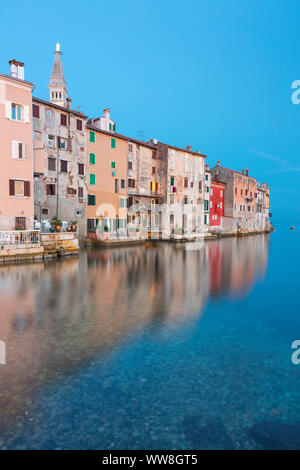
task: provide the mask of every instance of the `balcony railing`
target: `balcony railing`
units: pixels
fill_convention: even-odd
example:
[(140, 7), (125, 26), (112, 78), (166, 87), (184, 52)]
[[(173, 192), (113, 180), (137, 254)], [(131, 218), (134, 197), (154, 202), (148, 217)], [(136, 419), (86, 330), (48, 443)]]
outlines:
[(32, 247), (39, 246), (40, 242), (40, 230), (17, 230), (15, 231), (0, 231), (0, 249), (17, 249), (28, 248)]

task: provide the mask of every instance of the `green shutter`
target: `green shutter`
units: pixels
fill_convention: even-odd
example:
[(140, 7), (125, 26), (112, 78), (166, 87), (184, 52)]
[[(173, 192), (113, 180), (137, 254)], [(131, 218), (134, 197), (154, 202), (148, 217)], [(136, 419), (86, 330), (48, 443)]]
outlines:
[(115, 168), (115, 162), (113, 161), (111, 161), (111, 168)]
[(90, 174), (90, 185), (95, 185), (95, 181), (96, 177), (95, 179), (95, 174)]
[(116, 129), (116, 124), (114, 124), (113, 127), (113, 131), (117, 130)]
[(89, 163), (91, 164), (95, 164), (95, 155), (94, 153), (90, 153), (89, 156)]
[(208, 180), (208, 175), (206, 173), (205, 178), (207, 182)]
[(94, 131), (90, 131), (89, 134), (89, 138), (90, 142), (95, 143), (95, 133)]
[(174, 186), (174, 177), (171, 177), (171, 186)]
[(95, 206), (96, 204), (96, 196), (94, 195), (90, 195), (89, 193), (88, 198), (88, 205), (91, 206)]
[(207, 215), (204, 215), (204, 224), (207, 225)]
[(93, 230), (94, 228), (94, 219), (88, 219), (88, 230)]
[(115, 138), (111, 138), (111, 148), (114, 149), (116, 148), (116, 139)]

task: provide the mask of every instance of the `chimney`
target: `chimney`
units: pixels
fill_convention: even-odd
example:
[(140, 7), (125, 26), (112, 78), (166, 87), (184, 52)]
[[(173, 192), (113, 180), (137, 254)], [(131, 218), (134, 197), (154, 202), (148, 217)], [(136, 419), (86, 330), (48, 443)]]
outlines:
[(242, 174), (244, 175), (244, 167), (242, 170)]
[(249, 169), (247, 167), (246, 172), (246, 176), (249, 176)]
[(186, 148), (188, 151), (191, 151), (191, 146), (189, 145), (187, 145)]
[(11, 77), (16, 78), (20, 80), (24, 80), (24, 63), (17, 61), (14, 59), (9, 61), (10, 67), (10, 73)]
[(205, 170), (208, 171), (209, 171), (209, 164), (206, 164), (205, 166)]
[(68, 98), (66, 98), (67, 103), (67, 107), (68, 109), (72, 109), (72, 100), (69, 96)]
[(110, 129), (109, 130), (110, 118), (110, 110), (109, 108), (105, 108), (103, 111), (104, 119), (104, 130), (109, 131)]
[(220, 160), (218, 160), (217, 163), (217, 165), (221, 166), (220, 165)]

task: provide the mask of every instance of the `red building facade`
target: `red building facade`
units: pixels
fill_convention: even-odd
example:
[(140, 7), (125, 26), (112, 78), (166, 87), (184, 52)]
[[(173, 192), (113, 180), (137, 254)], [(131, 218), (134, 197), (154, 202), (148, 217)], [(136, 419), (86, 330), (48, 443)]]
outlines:
[(211, 180), (210, 199), (210, 226), (215, 227), (219, 227), (221, 224), (221, 219), (224, 214), (224, 200), (225, 184), (220, 182), (215, 181)]

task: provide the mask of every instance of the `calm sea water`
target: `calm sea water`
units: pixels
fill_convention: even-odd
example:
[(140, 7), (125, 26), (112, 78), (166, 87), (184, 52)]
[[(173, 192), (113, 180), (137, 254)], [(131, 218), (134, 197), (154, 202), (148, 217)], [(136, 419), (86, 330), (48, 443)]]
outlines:
[(160, 244), (125, 248), (84, 250), (79, 257), (41, 264), (0, 267), (0, 338), (6, 342), (7, 364), (0, 367), (0, 449), (233, 449), (300, 448), (300, 367), (291, 363), (291, 343), (300, 336), (299, 281), (299, 231), (290, 231), (285, 225), (270, 235), (260, 235), (239, 239), (231, 238), (207, 242), (200, 251), (186, 251), (183, 245)]

